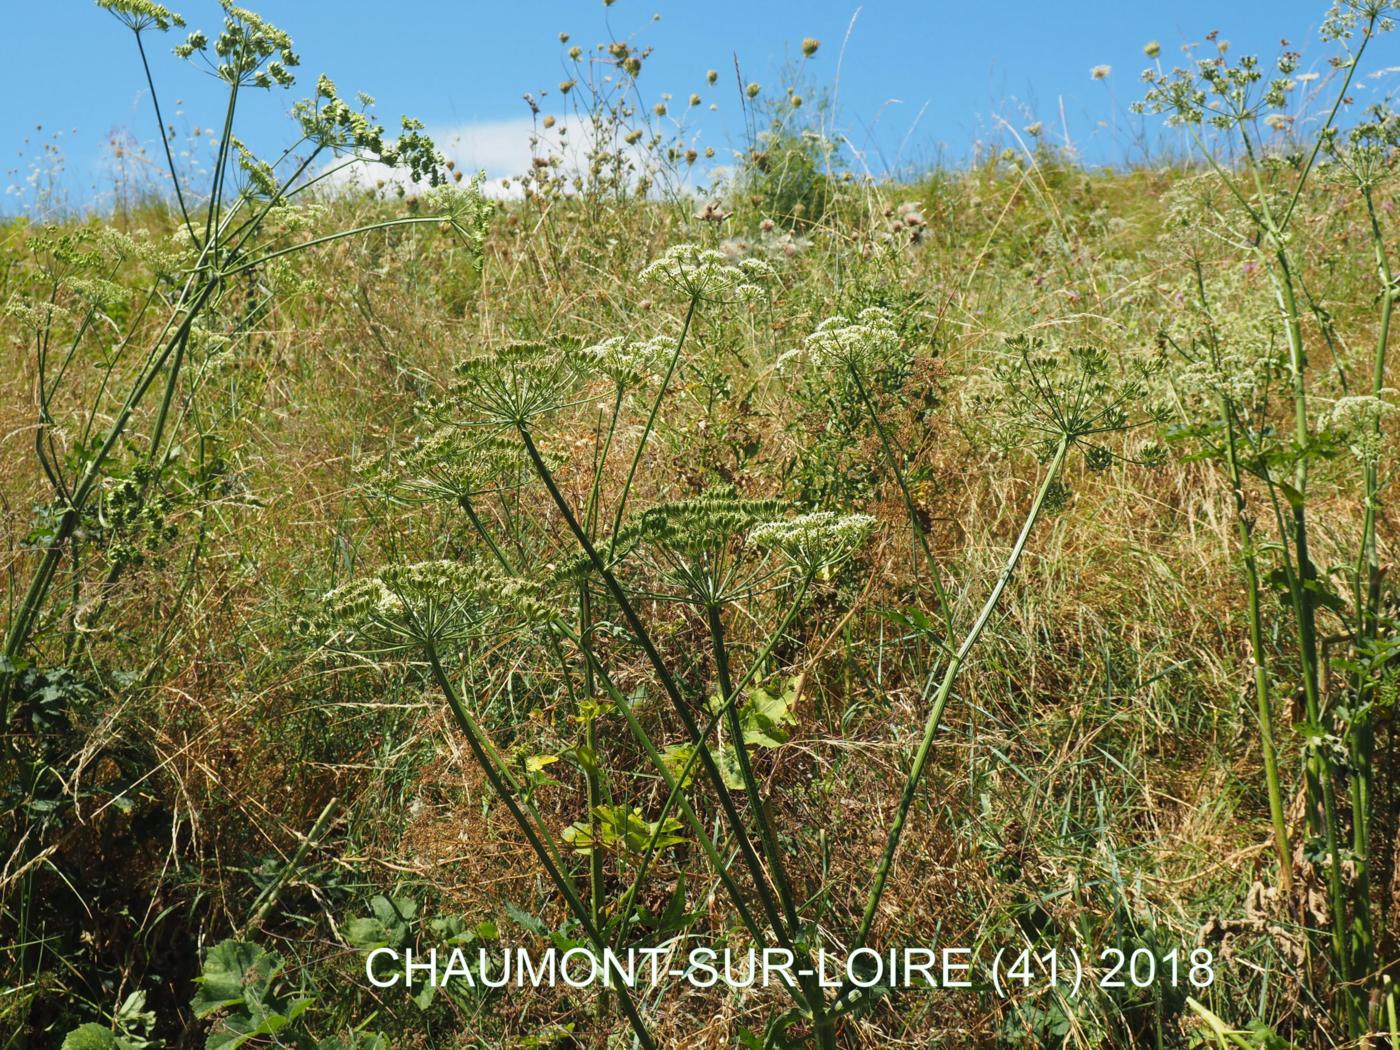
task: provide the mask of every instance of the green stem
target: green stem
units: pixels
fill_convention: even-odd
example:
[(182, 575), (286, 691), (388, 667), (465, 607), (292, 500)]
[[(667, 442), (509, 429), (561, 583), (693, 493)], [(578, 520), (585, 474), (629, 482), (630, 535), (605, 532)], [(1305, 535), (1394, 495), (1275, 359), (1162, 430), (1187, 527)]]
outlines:
[(681, 332), (651, 407), (645, 426), (630, 464), (628, 473), (615, 511), (609, 547), (610, 560), (617, 534), (620, 529), (626, 506), (637, 470), (647, 445), (662, 403), (677, 365), (699, 300), (692, 298), (686, 312)]
[(164, 151), (184, 224), (192, 239), (195, 234), (183, 194), (178, 173), (174, 162), (153, 79), (140, 31), (136, 30), (135, 35), (141, 60), (150, 92)]
[(747, 752), (739, 712), (739, 695), (732, 683), (722, 621), (718, 607), (711, 605), (706, 610), (706, 618), (720, 691), (720, 702), (726, 713), (726, 720), (737, 765), (759, 834), (764, 853), (790, 929), (795, 933), (800, 926), (790, 882), (781, 857), (781, 852)]
[[(440, 662), (436, 649), (428, 644), (424, 650), (436, 682), (445, 697), (474, 757), (496, 793), (502, 800), (581, 927), (602, 957), (608, 946), (592, 919), (590, 911), (578, 897), (571, 881), (562, 872), (518, 802), (509, 773), (492, 761), (483, 733), (463, 704)], [(648, 1050), (655, 1050), (656, 1046), (639, 1014), (624, 981), (618, 982), (617, 991), (620, 1006), (639, 1043)]]
[(1008, 558), (984, 605), (955, 654), (950, 658), (926, 721), (923, 736), (912, 767), (905, 781), (900, 801), (888, 833), (886, 844), (875, 871), (874, 881), (868, 894), (860, 926), (851, 950), (864, 947), (869, 937), (918, 786), (930, 758), (935, 738), (951, 691), (964, 662), (983, 631), (1013, 575), (1050, 490), (1059, 473), (1069, 447), (1068, 437), (1059, 441), (1042, 482)]
[(285, 248), (270, 252), (222, 271), (222, 276), (227, 279), (281, 257), (314, 247), (361, 234), (399, 226), (406, 226), (426, 224), (440, 224), (444, 221), (442, 216), (412, 216), (372, 223), (311, 239)]
[(850, 363), (848, 367), (857, 389), (880, 439), (887, 463), (896, 480), (904, 501), (908, 518), (923, 554), (947, 630), (951, 636), (953, 628), (952, 611), (943, 586), (938, 566), (933, 556), (893, 446), (854, 363)]
[[(719, 606), (712, 604), (705, 609), (720, 690), (720, 703), (724, 711), (739, 772), (753, 813), (773, 882), (777, 889), (789, 928), (794, 937), (800, 936), (801, 923), (775, 831), (765, 805), (749, 758), (738, 708), (740, 693), (734, 688)], [(826, 1012), (824, 995), (819, 985), (809, 977), (800, 977), (813, 1015), (813, 1024), (824, 1046), (833, 1045), (834, 1033)], [(810, 973), (810, 966), (799, 966), (799, 973)]]
[(1235, 506), (1235, 516), (1246, 580), (1246, 601), (1257, 713), (1267, 792), (1279, 866), (1279, 885), (1285, 900), (1292, 897), (1292, 854), (1287, 831), (1274, 739), (1273, 724), (1260, 606), (1260, 586), (1252, 522), (1249, 518), (1237, 453), (1235, 435), (1237, 423), (1233, 408), (1226, 398), (1221, 399), (1226, 422), (1227, 467)]
[[(1221, 395), (1221, 411), (1225, 422), (1227, 471), (1234, 500), (1236, 525), (1246, 580), (1246, 603), (1256, 704), (1268, 799), (1279, 866), (1279, 886), (1286, 900), (1292, 897), (1292, 852), (1288, 836), (1275, 746), (1266, 654), (1264, 646), (1260, 600), (1260, 583), (1253, 522), (1248, 513), (1236, 440), (1239, 424), (1234, 405), (1227, 396)], [(1193, 261), (1197, 291), (1203, 310), (1211, 314), (1203, 270), (1198, 258)], [(1215, 363), (1219, 367), (1220, 348), (1212, 317), (1209, 344)]]
[(128, 394), (123, 405), (109, 426), (105, 437), (74, 487), (70, 501), (45, 547), (38, 567), (7, 631), (4, 649), (5, 669), (0, 670), (0, 728), (8, 725), (8, 709), (17, 675), (13, 670), (30, 638), (45, 597), (55, 575), (65, 547), (79, 524), (83, 512), (108, 458), (121, 438), (131, 417), (165, 364), (188, 334), (195, 318), (214, 289), (216, 282), (206, 283), (186, 309), (186, 315), (163, 351), (156, 354)]
[[(590, 903), (594, 923), (601, 926), (601, 913), (605, 895), (604, 880), (603, 851), (597, 845), (601, 840), (598, 812), (603, 803), (596, 715), (590, 713), (584, 725), (584, 742), (587, 754), (584, 758), (590, 840), (594, 845), (589, 854), (590, 868)], [(589, 589), (586, 579), (579, 586), (579, 636), (587, 643), (592, 631), (592, 613)], [(592, 661), (584, 660), (584, 699), (592, 703), (596, 691)]]
[(289, 861), (280, 870), (272, 883), (259, 894), (249, 918), (242, 929), (246, 930), (255, 927), (264, 919), (274, 906), (288, 880), (302, 864), (306, 855), (324, 836), (339, 806), (339, 799), (334, 797), (325, 806), (309, 831), (301, 840)]
[(781, 942), (787, 940), (787, 933), (769, 889), (763, 866), (754, 849), (716, 763), (703, 743), (698, 726), (671, 672), (655, 647), (645, 627), (621, 585), (579, 524), (538, 450), (528, 429), (521, 423), (517, 427), (534, 468), (574, 537), (613, 597), (684, 727), (692, 744), (697, 748), (701, 763), (712, 785), (753, 878), (767, 921)]
[[(1288, 337), (1291, 382), (1293, 387), (1295, 464), (1292, 493), (1288, 493), (1291, 515), (1291, 529), (1298, 576), (1295, 605), (1305, 705), (1310, 721), (1325, 731), (1327, 723), (1320, 701), (1319, 655), (1316, 619), (1317, 572), (1310, 556), (1306, 504), (1310, 435), (1307, 414), (1306, 357), (1288, 255), (1280, 240), (1275, 256), (1278, 266), (1275, 281)], [(1353, 969), (1348, 937), (1347, 901), (1332, 764), (1314, 748), (1309, 763), (1314, 771), (1311, 782), (1320, 788), (1322, 807), (1321, 819), (1330, 862), (1327, 877), (1332, 916), (1330, 939), (1352, 1030), (1365, 1025), (1364, 990), (1350, 985)], [(1357, 919), (1369, 926), (1369, 916), (1364, 912)]]
[[(622, 714), (632, 733), (667, 786), (669, 793), (658, 820), (658, 832), (653, 837), (619, 910), (620, 932), (617, 940), (620, 945), (626, 932), (632, 906), (644, 880), (649, 862), (662, 827), (672, 808), (679, 808), (701, 845), (716, 874), (728, 893), (742, 922), (759, 947), (765, 943), (764, 932), (745, 902), (742, 892), (731, 876), (711, 836), (687, 799), (684, 787), (696, 758), (694, 748), (678, 776), (672, 773), (637, 717), (631, 704), (617, 687), (593, 651), (574, 638), (595, 670), (608, 696)], [(707, 737), (719, 717), (717, 712), (704, 732)]]

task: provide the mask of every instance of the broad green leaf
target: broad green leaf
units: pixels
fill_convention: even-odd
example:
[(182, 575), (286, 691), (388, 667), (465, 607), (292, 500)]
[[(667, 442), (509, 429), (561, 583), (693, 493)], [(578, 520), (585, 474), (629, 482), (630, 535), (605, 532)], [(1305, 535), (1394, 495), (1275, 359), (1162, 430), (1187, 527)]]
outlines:
[(282, 967), (281, 956), (268, 952), (253, 943), (231, 940), (221, 942), (210, 951), (206, 958), (202, 974), (198, 979), (199, 987), (190, 1005), (197, 1018), (203, 1018), (217, 1010), (249, 1001), (261, 1004), (270, 984)]
[(98, 1023), (86, 1023), (68, 1033), (62, 1044), (61, 1050), (120, 1050), (118, 1040), (112, 1031)]

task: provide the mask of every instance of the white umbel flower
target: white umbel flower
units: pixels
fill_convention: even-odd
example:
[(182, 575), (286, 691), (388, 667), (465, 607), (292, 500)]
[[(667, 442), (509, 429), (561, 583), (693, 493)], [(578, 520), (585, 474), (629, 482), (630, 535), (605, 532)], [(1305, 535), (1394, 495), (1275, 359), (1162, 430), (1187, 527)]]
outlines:
[(839, 514), (827, 511), (819, 511), (759, 525), (750, 531), (747, 541), (753, 546), (774, 550), (803, 572), (812, 575), (824, 572), (850, 558), (863, 543), (875, 523), (874, 517), (862, 514)]
[(641, 280), (662, 284), (696, 301), (726, 303), (747, 301), (759, 298), (763, 292), (762, 283), (773, 279), (776, 275), (771, 266), (760, 260), (750, 258), (734, 263), (720, 251), (686, 243), (671, 247), (660, 257), (644, 268), (640, 274)]

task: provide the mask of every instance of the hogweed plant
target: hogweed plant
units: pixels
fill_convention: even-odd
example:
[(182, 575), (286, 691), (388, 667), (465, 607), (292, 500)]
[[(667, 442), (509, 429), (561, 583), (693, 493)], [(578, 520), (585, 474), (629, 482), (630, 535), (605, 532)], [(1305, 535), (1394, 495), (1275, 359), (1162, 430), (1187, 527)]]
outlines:
[[(424, 666), (585, 938), (598, 950), (627, 948), (637, 937), (662, 936), (638, 905), (663, 856), (693, 840), (705, 857), (743, 938), (757, 948), (783, 951), (795, 964), (791, 1009), (771, 1021), (767, 1045), (835, 1047), (839, 1025), (870, 1007), (876, 997), (849, 984), (832, 997), (815, 981), (811, 955), (827, 936), (812, 910), (825, 891), (804, 881), (792, 860), (804, 851), (765, 788), (766, 753), (786, 741), (800, 681), (777, 655), (817, 591), (832, 585), (878, 524), (870, 515), (794, 507), (784, 499), (744, 496), (731, 484), (636, 509), (634, 493), (656, 427), (678, 406), (670, 393), (691, 333), (715, 308), (740, 307), (763, 296), (774, 275), (764, 263), (734, 264), (716, 252), (685, 244), (667, 251), (640, 275), (674, 294), (681, 316), (651, 337), (614, 336), (591, 346), (542, 342), (478, 351), (460, 365), (453, 383), (425, 406), (426, 431), (409, 448), (389, 453), (376, 468), (383, 492), (461, 507), (493, 566), (492, 585), (477, 586), (479, 569), (437, 567), (430, 572), (466, 574), (439, 594), (406, 625), (400, 574), (429, 570), (398, 569), (332, 593), (326, 603), (361, 619), (354, 651), (377, 660), (403, 642)], [(1114, 435), (1142, 422), (1134, 414), (1146, 388), (1100, 351), (1060, 352), (1020, 340), (989, 378), (981, 415), (1003, 421), (997, 439), (1035, 445), (1047, 468), (1004, 566), (968, 627), (956, 627), (958, 606), (945, 594), (926, 537), (918, 534), (948, 634), (932, 639), (925, 733), (907, 774), (849, 951), (864, 947), (872, 933), (903, 833), (960, 671), (1010, 583), (1038, 519), (1055, 500), (1068, 453), (1081, 448), (1092, 467), (1112, 462)], [(565, 756), (585, 784), (576, 819), (556, 832), (545, 822), (511, 760), (492, 744), (484, 713), (494, 666), (531, 667), (532, 660), (508, 661), (502, 651), (513, 645), (547, 651), (582, 734)], [(909, 356), (892, 315), (881, 308), (823, 321), (780, 366), (828, 370), (858, 396), (882, 441), (915, 529), (920, 529), (897, 454), (865, 377)], [(536, 610), (531, 630), (517, 630), (503, 605), (498, 627), (487, 630), (481, 597), (505, 581)], [(551, 451), (559, 427), (570, 433), (580, 415), (594, 418), (593, 463), (575, 480), (567, 456)], [(663, 794), (638, 798), (624, 743), (603, 732), (619, 714), (649, 778)], [(639, 1004), (620, 992), (617, 1004), (641, 1045), (655, 1045)], [(544, 496), (554, 523), (509, 508), (531, 488)], [(705, 641), (705, 655), (675, 653), (667, 638), (693, 628)], [(641, 657), (647, 685), (627, 691), (628, 652)], [(619, 420), (629, 400), (642, 420), (632, 448)], [(580, 892), (562, 840), (587, 867), (588, 892)], [(672, 718), (660, 720), (649, 699), (654, 690), (667, 702)], [(481, 498), (496, 498), (495, 513), (481, 514)], [(620, 484), (604, 489), (614, 459)], [(549, 689), (537, 676), (525, 688)]]
[[(1393, 708), (1380, 687), (1395, 676), (1394, 626), (1383, 613), (1385, 584), (1376, 526), (1384, 479), (1382, 428), (1394, 400), (1385, 383), (1390, 324), (1398, 288), (1377, 210), (1377, 188), (1395, 176), (1396, 121), (1383, 104), (1346, 130), (1342, 124), (1365, 53), (1377, 38), (1393, 29), (1396, 5), (1386, 0), (1346, 0), (1331, 7), (1322, 36), (1336, 45), (1336, 87), (1314, 144), (1298, 154), (1280, 147), (1277, 137), (1293, 125), (1292, 102), (1300, 87), (1299, 54), (1285, 51), (1270, 75), (1253, 55), (1230, 62), (1223, 47), (1191, 68), (1147, 70), (1144, 109), (1163, 114), (1196, 144), (1219, 193), (1202, 197), (1207, 231), (1265, 280), (1282, 352), (1229, 322), (1239, 303), (1224, 296), (1197, 256), (1187, 259), (1197, 322), (1192, 332), (1167, 336), (1182, 357), (1182, 433), (1223, 469), (1232, 494), (1249, 632), (1253, 687), (1282, 894), (1295, 918), (1312, 929), (1331, 966), (1311, 957), (1307, 968), (1319, 995), (1330, 998), (1341, 1032), (1363, 1041), (1379, 1030), (1383, 975), (1395, 964), (1390, 937), (1378, 953), (1383, 911), (1372, 877), (1373, 829), (1394, 824), (1374, 804), (1375, 739), (1393, 732)], [(1375, 257), (1377, 336), (1366, 374), (1357, 380), (1339, 359), (1326, 371), (1309, 322), (1316, 320), (1323, 341), (1331, 338), (1327, 317), (1315, 309), (1300, 276), (1311, 227), (1301, 214), (1304, 188), (1318, 178), (1352, 191)], [(1353, 488), (1364, 511), (1350, 564), (1332, 572), (1319, 565), (1318, 480), (1346, 489), (1345, 473), (1330, 466), (1344, 452), (1354, 461)], [(1292, 847), (1276, 738), (1279, 683), (1296, 673), (1304, 716), (1293, 732), (1302, 761), (1306, 816), (1300, 851)], [(1277, 592), (1292, 624), (1293, 646), (1277, 657), (1267, 651), (1263, 591)], [(1309, 908), (1295, 887), (1317, 869), (1326, 887), (1326, 907)], [(1328, 644), (1345, 646), (1344, 658), (1328, 659)]]
[[(271, 162), (258, 158), (238, 139), (239, 110), (252, 92), (290, 89), (300, 62), (288, 35), (253, 12), (224, 0), (222, 24), (214, 35), (193, 31), (173, 51), (221, 83), (227, 95), (206, 186), (191, 185), (176, 164), (146, 50), (153, 36), (185, 26), (181, 16), (150, 0), (97, 0), (132, 35), (150, 93), (167, 167), (177, 232), (164, 244), (141, 232), (42, 230), (30, 240), (37, 267), (18, 281), (4, 311), (27, 334), (37, 369), (33, 452), (47, 489), (28, 545), (34, 556), (16, 585), (0, 655), (0, 722), (4, 727), (5, 779), (13, 799), (33, 801), (41, 782), (53, 782), (69, 759), (23, 728), (48, 682), (85, 647), (121, 576), (140, 560), (132, 555), (170, 545), (168, 479), (177, 472), (197, 517), (219, 483), (218, 434), (200, 430), (200, 394), (221, 341), (243, 340), (275, 301), (293, 257), (319, 244), (419, 225), (444, 226), (479, 251), (487, 211), (474, 187), (450, 189), (442, 184), (441, 158), (419, 123), (406, 117), (395, 139), (368, 113), (345, 102), (329, 79), (320, 77), (312, 97), (294, 106), (297, 134)], [(295, 204), (309, 202), (337, 171), (368, 159), (436, 185), (419, 213), (390, 217), (299, 241)], [(9, 870), (20, 872), (19, 942), (29, 943), (27, 888), (34, 866), (16, 853)], [(10, 845), (22, 852), (36, 848), (35, 828), (11, 825)], [(188, 564), (187, 588), (200, 565), (204, 528), (201, 523)], [(191, 467), (181, 462), (182, 450), (191, 448)]]

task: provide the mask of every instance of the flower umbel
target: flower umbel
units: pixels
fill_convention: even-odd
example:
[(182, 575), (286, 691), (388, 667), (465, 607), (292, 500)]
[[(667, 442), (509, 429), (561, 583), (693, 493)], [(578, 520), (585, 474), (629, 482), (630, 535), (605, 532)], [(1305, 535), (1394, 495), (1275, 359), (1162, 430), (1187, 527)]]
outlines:
[(580, 349), (573, 356), (581, 372), (600, 374), (610, 379), (620, 388), (631, 388), (641, 385), (650, 377), (661, 372), (676, 347), (676, 339), (658, 336), (645, 340), (636, 340), (623, 336), (613, 336), (598, 344)]
[(496, 436), (472, 434), (453, 426), (441, 426), (420, 437), (408, 448), (383, 457), (369, 471), (370, 480), (376, 489), (405, 502), (429, 502), (469, 500), (515, 483), (524, 465), (519, 445)]
[(455, 368), (460, 381), (453, 386), (450, 397), (435, 410), (445, 421), (459, 425), (525, 426), (538, 417), (557, 410), (569, 402), (577, 377), (567, 362), (569, 348), (548, 346), (542, 343), (525, 342), (511, 344), (491, 354), (468, 358)]
[(835, 370), (851, 367), (864, 374), (896, 364), (903, 350), (902, 342), (890, 314), (881, 307), (871, 307), (860, 311), (854, 319), (837, 315), (822, 321), (804, 341), (803, 349), (794, 353), (805, 353), (813, 364), (821, 368)]
[(640, 276), (644, 281), (660, 283), (697, 302), (728, 303), (754, 300), (762, 295), (762, 282), (773, 280), (775, 271), (764, 261), (749, 258), (733, 264), (722, 252), (687, 243), (673, 246), (641, 271)]
[(494, 633), (500, 630), (500, 612), (510, 606), (508, 582), (481, 567), (449, 561), (432, 561), (387, 568), (377, 576), (359, 579), (328, 592), (322, 600), (323, 613), (312, 627), (321, 629), (327, 649), (373, 657), (440, 647), (465, 641), (487, 628)]
[(1143, 419), (1134, 418), (1130, 410), (1147, 402), (1148, 379), (1160, 369), (1160, 361), (1120, 361), (1095, 347), (1051, 348), (1040, 340), (1019, 335), (1007, 341), (1005, 356), (969, 388), (966, 401), (975, 426), (987, 429), (989, 440), (1004, 447), (1029, 446), (1047, 458), (1061, 441), (1081, 446), (1091, 468), (1105, 468), (1115, 457), (1101, 441), (1108, 435), (1129, 430), (1155, 416), (1149, 408)]
[(173, 27), (183, 27), (185, 23), (183, 18), (162, 5), (151, 0), (96, 0), (97, 6), (113, 14), (116, 18), (135, 32), (139, 33), (152, 26), (161, 31), (167, 31)]
[(864, 542), (875, 523), (874, 517), (862, 514), (839, 514), (827, 511), (819, 511), (758, 525), (748, 533), (748, 542), (755, 547), (775, 550), (802, 573), (811, 576), (826, 572), (850, 558)]

